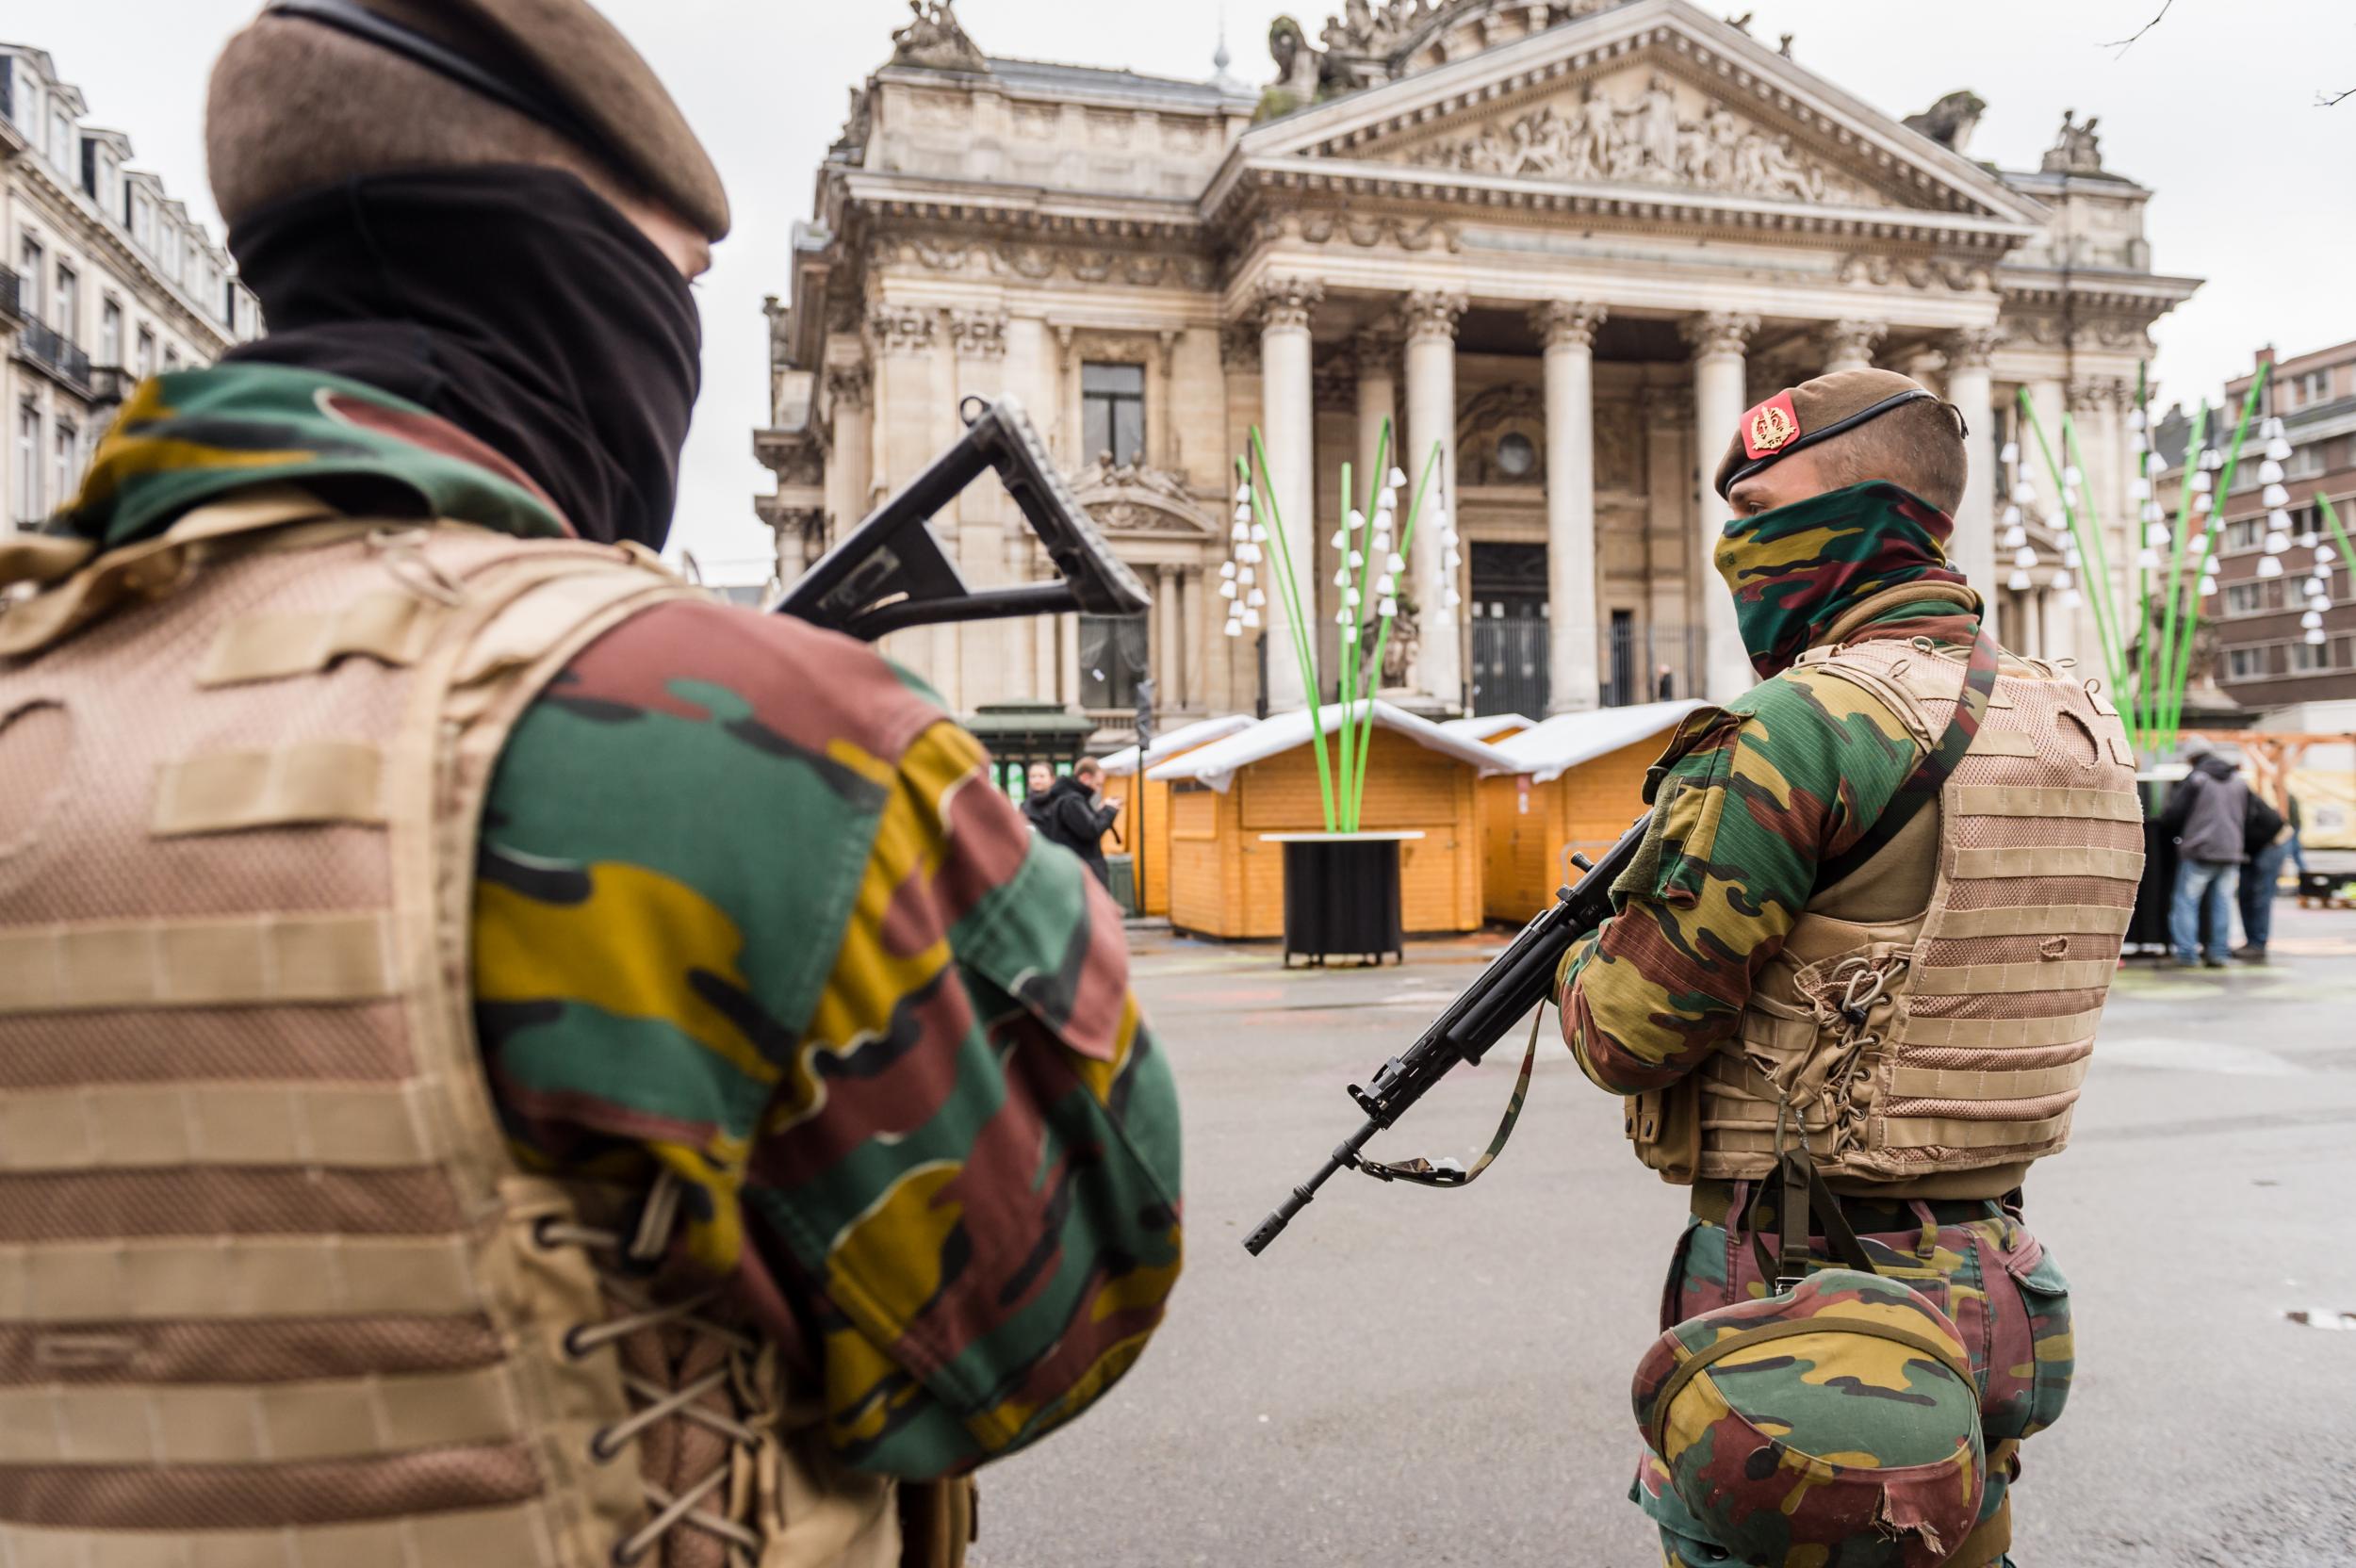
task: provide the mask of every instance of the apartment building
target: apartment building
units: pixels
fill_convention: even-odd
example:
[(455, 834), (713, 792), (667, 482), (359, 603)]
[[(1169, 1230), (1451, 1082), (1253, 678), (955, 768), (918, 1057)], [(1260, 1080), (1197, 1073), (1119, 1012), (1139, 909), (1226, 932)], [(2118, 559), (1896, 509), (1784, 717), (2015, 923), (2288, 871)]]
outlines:
[(61, 79), (49, 54), (24, 44), (0, 43), (0, 416), (7, 420), (0, 456), (0, 531), (36, 527), (73, 495), (90, 449), (123, 396), (145, 374), (205, 363), (261, 330), (255, 298), (237, 279), (229, 257), (153, 173), (131, 168), (132, 147), (124, 134), (85, 122), (89, 107), (79, 89)]
[[(2318, 498), (2328, 499), (2342, 527), (2356, 535), (2356, 340), (2285, 358), (2269, 346), (2257, 351), (2251, 370), (2227, 383), (2202, 445), (2221, 456), (2261, 364), (2272, 366), (2229, 491), (2217, 505), (2224, 523), (2217, 546), (2217, 592), (2203, 603), (2203, 618), (2215, 625), (2215, 678), (2221, 691), (2247, 709), (2260, 710), (2356, 697), (2356, 584)], [(2177, 494), (2190, 419), (2179, 409), (2158, 424), (2156, 448), (2170, 464), (2156, 488), (2172, 508)], [(2267, 418), (2280, 418), (2282, 442), (2270, 460), (2260, 431)], [(2212, 484), (2225, 476), (2212, 466)]]

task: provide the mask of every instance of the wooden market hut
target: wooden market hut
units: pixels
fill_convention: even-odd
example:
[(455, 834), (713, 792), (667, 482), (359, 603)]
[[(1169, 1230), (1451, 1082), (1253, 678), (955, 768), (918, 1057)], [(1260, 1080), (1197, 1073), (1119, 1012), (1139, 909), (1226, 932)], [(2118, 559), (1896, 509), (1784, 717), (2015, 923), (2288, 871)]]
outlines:
[(1482, 780), (1484, 912), (1490, 920), (1520, 925), (1540, 910), (1566, 880), (1577, 880), (1566, 860), (1571, 850), (1594, 856), (1610, 847), (1642, 811), (1644, 778), (1679, 720), (1701, 704), (1689, 699), (1559, 714), (1495, 745), (1513, 772)]
[(1471, 716), (1440, 722), (1441, 728), (1460, 738), (1495, 745), (1532, 727), (1532, 721), (1517, 712)]
[[(1305, 710), (1276, 716), (1148, 770), (1147, 777), (1170, 788), (1170, 922), (1175, 928), (1219, 939), (1280, 938), (1284, 925), (1284, 848), (1261, 835), (1319, 831), (1324, 822), (1309, 715)], [(1469, 931), (1482, 924), (1479, 782), (1483, 775), (1509, 765), (1496, 749), (1448, 733), (1439, 726), (1377, 700), (1361, 829), (1420, 831), (1401, 845), (1400, 888), (1402, 925), (1410, 933)], [(1330, 760), (1341, 709), (1322, 710)]]
[(1136, 744), (1109, 754), (1101, 760), (1107, 778), (1106, 793), (1121, 798), (1121, 815), (1104, 839), (1106, 855), (1129, 853), (1134, 861), (1138, 844), (1144, 845), (1140, 900), (1141, 912), (1151, 917), (1169, 913), (1170, 852), (1169, 807), (1170, 785), (1143, 776), (1141, 769), (1183, 755), (1252, 726), (1258, 721), (1242, 713), (1205, 718), (1156, 737), (1143, 756)]

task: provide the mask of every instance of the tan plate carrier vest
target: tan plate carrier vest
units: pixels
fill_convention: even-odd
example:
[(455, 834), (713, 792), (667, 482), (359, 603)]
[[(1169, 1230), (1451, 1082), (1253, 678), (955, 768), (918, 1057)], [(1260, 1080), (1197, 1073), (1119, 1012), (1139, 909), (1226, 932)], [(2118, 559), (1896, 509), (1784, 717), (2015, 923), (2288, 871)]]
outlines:
[[(2142, 819), (2131, 749), (2116, 709), (2088, 682), (2052, 666), (2005, 655), (1980, 731), (1944, 783), (1937, 804), (1836, 885), (1819, 890), (1757, 982), (1737, 1036), (1674, 1087), (1630, 1098), (1627, 1128), (1643, 1160), (1671, 1180), (1764, 1178), (1774, 1170), (1779, 1115), (1837, 1189), (1900, 1189), (1916, 1196), (1993, 1197), (2017, 1184), (2030, 1161), (2063, 1148), (2142, 872)], [(1926, 747), (1950, 723), (1965, 674), (1965, 650), (1937, 650), (1925, 640), (1880, 640), (1811, 648), (1798, 662), (1854, 682), (1887, 705)]]
[[(688, 1564), (893, 1562), (899, 1549), (889, 1482), (817, 1473), (781, 1444), (775, 1353), (617, 1289), (575, 1203), (591, 1195), (522, 1174), (505, 1144), (471, 1026), (468, 939), (478, 816), (500, 745), (524, 706), (580, 646), (640, 608), (691, 592), (633, 549), (519, 540), (462, 524), (382, 526), (337, 516), (305, 496), (278, 490), (203, 509), (156, 540), (110, 553), (0, 617), (0, 1560), (15, 1568), (590, 1568), (638, 1560)], [(650, 1527), (688, 1493), (736, 1528)], [(649, 1406), (716, 1372), (704, 1395), (650, 1419)]]

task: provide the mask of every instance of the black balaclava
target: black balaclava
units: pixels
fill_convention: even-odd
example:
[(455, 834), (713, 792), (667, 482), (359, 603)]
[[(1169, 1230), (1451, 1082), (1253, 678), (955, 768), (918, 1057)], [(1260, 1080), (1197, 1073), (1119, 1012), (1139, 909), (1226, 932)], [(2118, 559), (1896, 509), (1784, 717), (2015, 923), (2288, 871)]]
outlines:
[(264, 309), (270, 334), (224, 356), (349, 376), (419, 404), (483, 440), (522, 466), (556, 500), (581, 537), (662, 547), (670, 527), (679, 458), (699, 384), (700, 321), (685, 277), (643, 233), (575, 175), (547, 167), (503, 165), (365, 176), (303, 193), (244, 214), (231, 228), (227, 245)]

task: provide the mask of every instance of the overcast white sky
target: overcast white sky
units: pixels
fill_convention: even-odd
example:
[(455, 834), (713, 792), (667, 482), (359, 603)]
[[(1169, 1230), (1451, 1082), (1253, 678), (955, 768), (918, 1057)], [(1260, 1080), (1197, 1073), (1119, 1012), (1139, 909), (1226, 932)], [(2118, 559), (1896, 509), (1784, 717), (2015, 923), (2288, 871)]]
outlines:
[[(1792, 30), (1798, 62), (1896, 117), (1921, 109), (1947, 91), (1969, 87), (1989, 103), (1970, 152), (2010, 167), (2035, 166), (2067, 107), (2099, 115), (2106, 165), (2154, 188), (2149, 225), (2157, 270), (2207, 278), (2201, 292), (2157, 328), (2163, 397), (2211, 395), (2266, 342), (2291, 353), (2356, 336), (2356, 101), (2317, 108), (2316, 93), (2356, 88), (2356, 8), (2346, 0), (2175, 0), (2163, 23), (2124, 53), (2102, 46), (2150, 21), (2158, 0), (1740, 0), (1763, 40)], [(763, 556), (768, 545), (749, 507), (768, 478), (750, 456), (750, 430), (766, 420), (764, 293), (785, 292), (790, 223), (810, 214), (815, 165), (843, 120), (847, 88), (885, 59), (907, 0), (600, 0), (654, 63), (712, 149), (729, 188), (738, 224), (701, 287), (706, 375), (674, 538), (711, 564)], [(256, 0), (0, 0), (0, 37), (45, 48), (90, 100), (92, 122), (129, 132), (140, 163), (207, 215), (200, 126), (204, 75), (218, 43), (257, 8)], [(985, 52), (1207, 77), (1222, 12), (1214, 0), (957, 0), (960, 19)], [(1224, 8), (1235, 74), (1256, 84), (1273, 75), (1264, 41), (1276, 4), (1238, 0)], [(1294, 5), (1314, 35), (1331, 5)]]

